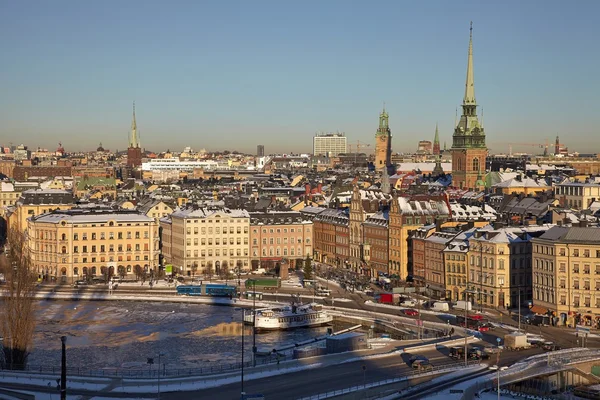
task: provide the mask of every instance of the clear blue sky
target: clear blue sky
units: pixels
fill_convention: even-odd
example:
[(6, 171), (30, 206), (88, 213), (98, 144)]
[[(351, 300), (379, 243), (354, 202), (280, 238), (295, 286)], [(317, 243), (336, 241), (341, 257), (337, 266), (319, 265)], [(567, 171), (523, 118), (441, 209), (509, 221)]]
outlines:
[(302, 1), (69, 1), (0, 1), (0, 142), (55, 148), (60, 140), (68, 150), (90, 150), (102, 142), (107, 149), (125, 149), (131, 117), (131, 103), (135, 99), (142, 146), (151, 150), (182, 149), (184, 145), (212, 150), (224, 149), (254, 152), (258, 143), (264, 144), (268, 153), (310, 151), (315, 131), (345, 131), (350, 141), (373, 142), (383, 101), (390, 115), (394, 151), (416, 150), (418, 139), (433, 139), (435, 124), (439, 121), (441, 141), (450, 146), (456, 108), (463, 97), (470, 20), (474, 23), (475, 90), (478, 102), (483, 109), (489, 147), (497, 151), (508, 151), (504, 142), (539, 142), (560, 135), (571, 150), (600, 152), (599, 136), (600, 116), (600, 23), (600, 1), (389, 1), (314, 0)]

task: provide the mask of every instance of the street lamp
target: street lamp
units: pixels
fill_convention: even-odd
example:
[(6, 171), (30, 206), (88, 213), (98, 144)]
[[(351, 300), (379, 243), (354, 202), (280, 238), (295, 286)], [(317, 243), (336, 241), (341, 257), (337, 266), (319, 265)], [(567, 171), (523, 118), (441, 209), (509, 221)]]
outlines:
[(165, 354), (159, 352), (158, 357), (158, 362), (157, 381), (157, 396), (158, 400), (160, 400), (160, 377), (161, 369), (160, 371), (161, 360), (161, 356), (164, 356)]
[(60, 392), (60, 396), (61, 400), (66, 400), (67, 397), (66, 392), (67, 391), (66, 386), (66, 382), (67, 376), (66, 371), (66, 344), (67, 336), (60, 336), (61, 342), (62, 355), (61, 360), (61, 373)]

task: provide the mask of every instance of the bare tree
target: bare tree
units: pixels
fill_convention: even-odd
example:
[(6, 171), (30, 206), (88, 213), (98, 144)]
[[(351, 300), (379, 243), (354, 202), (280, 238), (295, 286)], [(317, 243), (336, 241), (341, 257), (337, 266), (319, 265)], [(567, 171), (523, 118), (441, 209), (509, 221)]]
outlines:
[(3, 355), (3, 367), (13, 369), (25, 369), (36, 323), (35, 318), (35, 311), (36, 301), (34, 296), (36, 288), (36, 278), (31, 268), (31, 262), (25, 235), (15, 229), (10, 229), (7, 236), (8, 250), (0, 259), (0, 271), (4, 274), (6, 282), (1, 291), (3, 305), (0, 309), (0, 331), (3, 337), (2, 345)]

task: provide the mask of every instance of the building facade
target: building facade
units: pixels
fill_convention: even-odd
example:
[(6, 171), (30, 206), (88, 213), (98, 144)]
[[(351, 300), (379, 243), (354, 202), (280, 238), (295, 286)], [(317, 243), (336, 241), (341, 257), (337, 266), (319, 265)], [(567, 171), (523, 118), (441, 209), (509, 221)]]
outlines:
[(367, 218), (363, 225), (364, 237), (364, 242), (368, 249), (368, 260), (367, 265), (369, 272), (368, 276), (374, 278), (378, 277), (381, 273), (386, 274), (390, 274), (389, 265), (389, 241), (388, 228), (389, 212), (387, 209), (376, 213)]
[(90, 279), (97, 276), (107, 279), (114, 275), (129, 277), (158, 272), (159, 248), (159, 239), (158, 224), (154, 220), (136, 212), (126, 211), (117, 211), (110, 209), (97, 207), (81, 209), (58, 210), (38, 216), (33, 216), (28, 219), (28, 244), (31, 255), (32, 268), (42, 279), (71, 283), (78, 280)]
[(268, 211), (266, 212), (250, 212), (250, 255), (251, 265), (253, 270), (261, 267), (269, 269), (274, 267), (278, 264), (285, 263), (292, 267), (300, 264), (306, 256), (313, 257), (313, 222), (303, 217), (300, 212), (290, 211)]
[(560, 184), (555, 185), (554, 190), (555, 198), (558, 200), (561, 207), (566, 207), (580, 210), (588, 208), (590, 204), (597, 200), (600, 200), (600, 185), (591, 183), (564, 182)]
[(453, 136), (453, 142), (451, 150), (452, 158), (452, 174), (453, 186), (461, 188), (472, 189), (482, 189), (484, 185), (482, 179), (485, 171), (487, 152), (484, 129), (478, 120), (477, 111), (477, 105), (475, 97), (473, 62), (472, 31), (472, 25), (469, 44), (467, 72), (465, 91), (462, 107), (462, 114), (456, 126)]
[(316, 156), (322, 155), (323, 156), (334, 157), (340, 154), (347, 153), (347, 139), (344, 133), (317, 133), (313, 139), (313, 155)]
[(532, 240), (533, 282), (533, 303), (539, 313), (546, 313), (555, 317), (558, 324), (574, 326), (578, 324), (598, 327), (600, 323), (600, 229), (596, 227), (567, 227), (557, 226), (551, 228), (541, 236)]
[(193, 276), (197, 274), (213, 275), (211, 274), (224, 275), (233, 270), (250, 270), (249, 258), (250, 216), (246, 210), (215, 207), (202, 208), (198, 207), (188, 207), (174, 212), (169, 216), (160, 220), (160, 226), (162, 230), (162, 245), (164, 262), (171, 265), (184, 275)]
[(330, 209), (326, 209), (316, 215), (313, 220), (314, 240), (314, 258), (316, 261), (340, 267), (346, 265), (349, 261), (350, 246), (349, 245), (349, 216), (344, 210)]
[(375, 166), (376, 170), (380, 171), (384, 168), (386, 168), (391, 165), (391, 153), (392, 137), (389, 125), (389, 116), (384, 107), (379, 119), (379, 126), (375, 135), (375, 139), (376, 143), (375, 148)]

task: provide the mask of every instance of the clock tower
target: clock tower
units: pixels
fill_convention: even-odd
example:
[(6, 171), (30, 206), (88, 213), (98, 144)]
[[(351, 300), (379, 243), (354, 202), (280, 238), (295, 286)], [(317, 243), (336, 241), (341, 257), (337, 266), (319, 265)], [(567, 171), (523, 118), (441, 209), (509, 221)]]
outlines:
[(375, 169), (379, 171), (390, 166), (391, 164), (391, 141), (392, 137), (390, 128), (389, 127), (389, 117), (384, 106), (384, 108), (379, 118), (379, 127), (377, 130), (375, 137), (376, 142), (375, 151)]
[(452, 158), (452, 186), (465, 189), (483, 190), (481, 177), (485, 172), (486, 165), (487, 151), (485, 140), (485, 131), (477, 116), (477, 104), (475, 98), (474, 82), (473, 59), (472, 32), (472, 24), (471, 22), (466, 82), (462, 108), (462, 115), (455, 128), (453, 135), (453, 141), (451, 150)]

